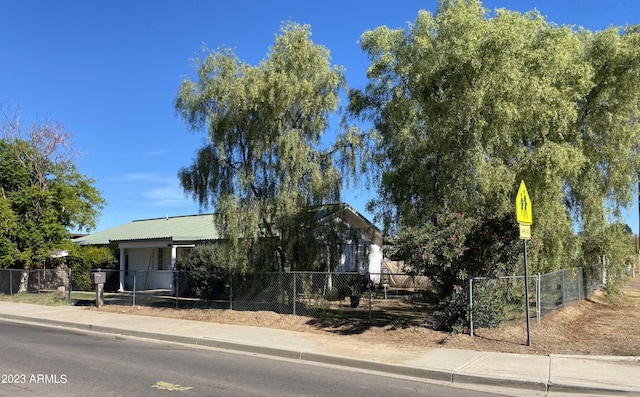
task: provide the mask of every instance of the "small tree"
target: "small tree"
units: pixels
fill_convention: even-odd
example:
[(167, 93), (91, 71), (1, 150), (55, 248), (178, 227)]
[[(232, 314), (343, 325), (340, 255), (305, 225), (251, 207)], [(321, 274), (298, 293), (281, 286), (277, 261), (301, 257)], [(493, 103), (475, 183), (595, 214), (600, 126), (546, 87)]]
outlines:
[[(468, 249), (462, 259), (469, 275), (473, 277), (492, 277), (522, 274), (523, 270), (522, 263), (522, 243), (519, 237), (519, 230), (514, 214), (510, 213), (499, 217), (484, 218), (480, 221), (475, 222), (466, 239)], [(535, 262), (539, 247), (539, 243), (535, 240), (529, 243), (529, 262)]]
[(62, 124), (48, 120), (23, 129), (17, 115), (11, 116), (2, 111), (0, 142), (0, 214), (3, 218), (0, 222), (0, 266), (25, 268), (41, 266), (54, 250), (63, 248), (69, 237), (69, 230), (89, 230), (95, 227), (95, 219), (104, 205), (104, 200), (94, 185), (94, 180), (79, 173), (73, 161), (70, 136)]

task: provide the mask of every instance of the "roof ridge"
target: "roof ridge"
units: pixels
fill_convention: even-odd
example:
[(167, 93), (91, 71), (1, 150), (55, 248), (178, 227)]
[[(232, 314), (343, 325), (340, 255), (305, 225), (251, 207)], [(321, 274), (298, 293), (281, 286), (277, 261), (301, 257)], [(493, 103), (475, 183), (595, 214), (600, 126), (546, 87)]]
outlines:
[(211, 215), (216, 215), (213, 213), (204, 213), (202, 214), (195, 214), (185, 215), (169, 216), (153, 218), (141, 219), (132, 220), (132, 222), (138, 222), (149, 221), (167, 219), (173, 219), (189, 217), (195, 217)]

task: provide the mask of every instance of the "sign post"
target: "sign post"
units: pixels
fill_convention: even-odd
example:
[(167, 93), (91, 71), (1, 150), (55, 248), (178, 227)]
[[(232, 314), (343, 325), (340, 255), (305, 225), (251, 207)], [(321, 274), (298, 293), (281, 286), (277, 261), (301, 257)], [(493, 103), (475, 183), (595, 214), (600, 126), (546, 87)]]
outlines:
[(528, 280), (527, 247), (527, 240), (531, 240), (532, 208), (531, 201), (525, 185), (524, 180), (522, 180), (515, 201), (516, 213), (516, 217), (519, 224), (520, 232), (520, 237), (523, 241), (524, 267), (526, 320), (527, 332), (527, 341), (526, 346), (531, 346), (530, 321), (529, 305)]

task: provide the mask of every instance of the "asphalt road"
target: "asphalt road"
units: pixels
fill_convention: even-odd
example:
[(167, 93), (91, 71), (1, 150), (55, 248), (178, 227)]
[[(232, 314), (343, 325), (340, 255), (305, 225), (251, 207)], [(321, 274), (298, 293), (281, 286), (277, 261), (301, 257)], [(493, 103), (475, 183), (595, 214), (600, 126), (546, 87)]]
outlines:
[(414, 396), (467, 397), (474, 396), (489, 397), (495, 395), (332, 367), (286, 360), (164, 343), (0, 321), (0, 396), (189, 396), (241, 397), (260, 396), (304, 396), (395, 397)]

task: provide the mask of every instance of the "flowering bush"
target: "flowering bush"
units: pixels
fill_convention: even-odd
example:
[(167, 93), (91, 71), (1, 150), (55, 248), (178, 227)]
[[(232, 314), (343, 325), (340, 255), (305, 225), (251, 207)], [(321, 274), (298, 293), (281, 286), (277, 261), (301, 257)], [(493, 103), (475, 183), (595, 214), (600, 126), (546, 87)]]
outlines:
[[(497, 218), (487, 218), (477, 223), (467, 237), (467, 244), (469, 248), (464, 257), (464, 266), (472, 277), (494, 277), (502, 275), (514, 275), (522, 272), (522, 243), (519, 237), (519, 230), (514, 214), (510, 214)], [(536, 245), (532, 242), (532, 246)]]
[(464, 242), (474, 223), (471, 219), (465, 218), (462, 214), (458, 214), (447, 211), (434, 217), (419, 227), (402, 229), (394, 243), (394, 250), (392, 254), (393, 259), (404, 261), (407, 271), (428, 276), (436, 288), (436, 294), (441, 297), (449, 295), (453, 293), (455, 285), (463, 285), (467, 275), (461, 259), (468, 248)]
[[(521, 262), (521, 256), (518, 228), (513, 215), (477, 220), (465, 217), (463, 214), (446, 211), (436, 215), (420, 226), (401, 230), (394, 242), (392, 259), (405, 261), (406, 271), (428, 276), (434, 285), (431, 298), (437, 303), (434, 315), (437, 328), (448, 330), (461, 330), (468, 322), (468, 293), (467, 289), (469, 277), (494, 277), (499, 275), (516, 274)], [(497, 326), (502, 320), (503, 305), (493, 291), (474, 291), (474, 323), (478, 326)]]

